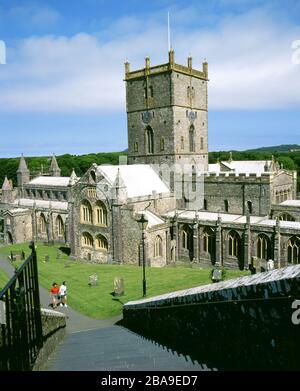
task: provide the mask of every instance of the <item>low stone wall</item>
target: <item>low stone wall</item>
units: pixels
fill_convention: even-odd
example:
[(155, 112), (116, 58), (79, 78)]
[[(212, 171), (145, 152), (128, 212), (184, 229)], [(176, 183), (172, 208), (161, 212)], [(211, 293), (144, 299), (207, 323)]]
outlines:
[(42, 369), (48, 358), (50, 354), (52, 354), (55, 349), (64, 337), (66, 332), (66, 315), (53, 310), (45, 309), (41, 309), (42, 317), (43, 339), (44, 344), (42, 349), (39, 353), (33, 369), (35, 371), (43, 370)]
[(293, 314), (296, 310), (292, 308), (292, 304), (296, 299), (300, 299), (300, 264), (286, 268), (199, 287), (126, 304), (123, 311), (124, 316), (123, 325), (134, 331), (139, 333), (183, 354), (189, 355), (200, 362), (204, 362), (210, 366), (227, 370), (233, 369), (242, 370), (283, 369), (300, 370), (300, 325), (293, 324), (292, 319)]

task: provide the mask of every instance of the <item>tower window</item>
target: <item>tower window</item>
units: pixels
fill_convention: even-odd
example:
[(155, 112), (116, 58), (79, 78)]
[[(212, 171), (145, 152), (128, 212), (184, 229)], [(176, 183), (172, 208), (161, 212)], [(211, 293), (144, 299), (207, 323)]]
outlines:
[(138, 152), (138, 143), (137, 140), (134, 144), (134, 152)]
[(144, 98), (147, 99), (148, 98), (148, 94), (147, 87), (145, 87), (144, 90)]
[(208, 209), (208, 204), (206, 199), (204, 199), (203, 204), (203, 209), (206, 210)]
[(184, 138), (182, 135), (181, 140), (181, 149), (184, 149)]
[(151, 127), (147, 127), (146, 131), (147, 143), (147, 151), (149, 154), (153, 154), (154, 152), (154, 136), (153, 129)]
[(253, 205), (251, 201), (247, 201), (247, 209), (249, 214), (252, 214), (253, 212)]
[(195, 130), (193, 125), (192, 125), (189, 130), (189, 142), (190, 152), (195, 152)]
[(165, 141), (163, 137), (162, 137), (160, 141), (160, 150), (163, 151), (165, 150)]
[(154, 95), (153, 87), (151, 86), (149, 87), (150, 93), (150, 97), (153, 97)]
[(228, 212), (229, 210), (229, 204), (228, 200), (224, 200), (224, 206), (225, 212)]

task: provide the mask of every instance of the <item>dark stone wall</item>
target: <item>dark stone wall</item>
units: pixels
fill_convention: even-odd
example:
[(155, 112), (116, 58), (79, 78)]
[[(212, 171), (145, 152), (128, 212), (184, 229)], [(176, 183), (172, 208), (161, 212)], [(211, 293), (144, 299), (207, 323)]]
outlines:
[(64, 337), (66, 333), (66, 316), (58, 312), (50, 310), (42, 309), (42, 317), (43, 339), (43, 347), (39, 353), (33, 369), (34, 371), (38, 371), (42, 370), (49, 357), (53, 352)]
[(209, 285), (138, 302), (127, 303), (124, 308), (124, 318), (123, 325), (143, 335), (183, 354), (189, 355), (194, 359), (221, 370), (300, 370), (300, 325), (292, 324), (292, 315), (295, 310), (292, 306), (293, 301), (300, 298), (300, 265), (286, 268), (216, 284)]

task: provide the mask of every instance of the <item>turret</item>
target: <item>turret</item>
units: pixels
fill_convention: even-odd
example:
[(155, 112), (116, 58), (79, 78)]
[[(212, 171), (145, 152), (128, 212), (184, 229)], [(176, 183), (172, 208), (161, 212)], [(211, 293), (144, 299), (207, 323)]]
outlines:
[(27, 166), (24, 156), (22, 155), (20, 160), (19, 167), (17, 171), (17, 179), (18, 187), (21, 188), (26, 184), (30, 182), (30, 172)]
[(6, 203), (11, 203), (13, 200), (13, 187), (11, 183), (6, 176), (2, 187), (2, 191), (1, 202)]
[(77, 175), (76, 174), (74, 168), (71, 174), (69, 182), (69, 186), (73, 186), (77, 183), (78, 179)]
[(50, 176), (59, 177), (61, 176), (61, 170), (58, 165), (55, 155), (52, 156), (52, 157), (50, 169)]

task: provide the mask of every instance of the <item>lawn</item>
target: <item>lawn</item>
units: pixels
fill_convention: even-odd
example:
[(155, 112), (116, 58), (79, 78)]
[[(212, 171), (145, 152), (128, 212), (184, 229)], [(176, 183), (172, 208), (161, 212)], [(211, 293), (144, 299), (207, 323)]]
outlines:
[(0, 269), (0, 292), (8, 282), (9, 281), (9, 277), (5, 274), (5, 272)]
[[(118, 315), (122, 312), (122, 305), (131, 300), (137, 300), (142, 298), (142, 268), (134, 266), (122, 265), (108, 265), (90, 264), (78, 261), (69, 260), (68, 254), (63, 254), (60, 259), (57, 259), (58, 246), (50, 247), (38, 243), (37, 246), (39, 277), (40, 284), (49, 290), (53, 282), (60, 284), (65, 280), (67, 281), (68, 291), (68, 300), (71, 307), (82, 313), (98, 319), (103, 319)], [(146, 268), (147, 290), (147, 297), (155, 296), (161, 294), (169, 292), (193, 287), (210, 283), (210, 270), (197, 268), (183, 267), (167, 267), (163, 268)], [(124, 279), (125, 291), (125, 295), (116, 301), (111, 294), (114, 288), (114, 277), (121, 277)], [(28, 244), (20, 244), (2, 248), (1, 247), (0, 252), (9, 256), (11, 250), (15, 251), (24, 250), (27, 257), (30, 253)], [(226, 275), (227, 279), (234, 278), (250, 273), (237, 270), (227, 270)], [(94, 274), (98, 276), (98, 286), (89, 287), (89, 276)], [(49, 255), (49, 262), (45, 262), (45, 255)]]

